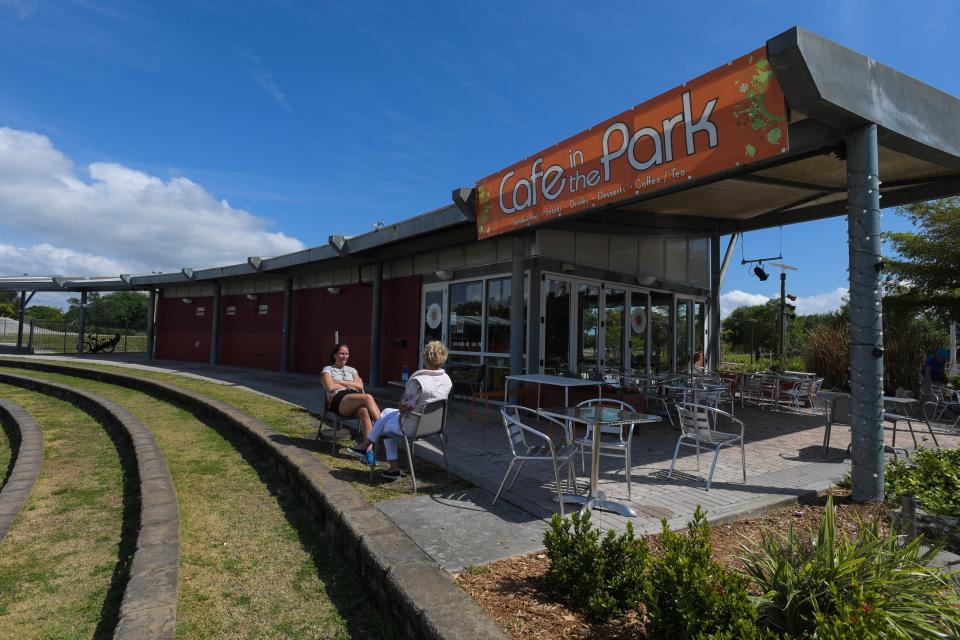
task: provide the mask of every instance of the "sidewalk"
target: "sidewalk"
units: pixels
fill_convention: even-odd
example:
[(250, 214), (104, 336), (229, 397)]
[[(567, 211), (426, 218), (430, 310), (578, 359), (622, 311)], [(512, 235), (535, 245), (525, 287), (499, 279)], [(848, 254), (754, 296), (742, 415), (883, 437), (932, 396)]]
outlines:
[[(632, 456), (632, 499), (628, 500), (622, 461), (601, 458), (600, 488), (611, 499), (631, 505), (639, 516), (630, 520), (638, 533), (658, 532), (665, 517), (672, 528), (683, 528), (700, 504), (712, 523), (743, 518), (829, 488), (849, 472), (850, 462), (842, 454), (849, 441), (849, 428), (835, 429), (828, 458), (820, 458), (824, 423), (823, 416), (809, 412), (804, 415), (738, 407), (737, 414), (746, 424), (747, 483), (742, 482), (739, 450), (722, 450), (710, 492), (703, 489), (712, 456), (703, 454), (699, 473), (694, 454), (682, 451), (672, 480), (666, 478), (679, 431), (667, 422), (639, 426), (634, 436)], [(473, 483), (476, 488), (442, 496), (420, 496), (380, 503), (376, 505), (442, 566), (452, 573), (468, 566), (541, 549), (542, 533), (550, 516), (559, 510), (551, 466), (527, 464), (512, 491), (505, 490), (495, 507), (490, 504), (510, 460), (506, 434), (493, 410), (487, 422), (466, 418), (467, 404), (454, 401), (448, 416), (448, 454), (452, 473)], [(132, 354), (103, 357), (43, 357), (64, 362), (96, 362), (175, 373), (242, 387), (321, 412), (319, 380), (313, 376), (179, 362), (153, 361), (149, 366)], [(605, 512), (594, 512), (594, 521), (622, 531), (628, 519)], [(440, 449), (430, 443), (417, 443), (418, 454), (442, 465)], [(386, 387), (373, 392), (387, 404), (397, 402), (400, 390)], [(958, 446), (957, 434), (938, 435), (942, 446)], [(581, 487), (586, 476), (577, 466)], [(907, 434), (900, 433), (901, 442), (911, 442)]]

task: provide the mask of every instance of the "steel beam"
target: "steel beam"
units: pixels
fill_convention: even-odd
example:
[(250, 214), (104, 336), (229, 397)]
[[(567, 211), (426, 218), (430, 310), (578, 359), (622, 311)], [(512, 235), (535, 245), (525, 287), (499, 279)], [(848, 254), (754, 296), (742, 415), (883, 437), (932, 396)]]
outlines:
[[(708, 369), (715, 371), (720, 367), (720, 289), (722, 285), (723, 272), (720, 260), (720, 234), (717, 232), (712, 235), (710, 256), (711, 264), (711, 286), (709, 320), (707, 324), (709, 328), (709, 340), (705, 363)], [(731, 238), (731, 246), (733, 241)]]
[(21, 291), (18, 319), (17, 348), (18, 350), (22, 348), (23, 331), (26, 303), (26, 297), (27, 291)]
[(850, 333), (852, 412), (852, 491), (854, 501), (882, 501), (884, 497), (883, 361), (882, 302), (878, 264), (881, 256), (880, 214), (877, 125), (869, 124), (849, 132), (847, 136)]

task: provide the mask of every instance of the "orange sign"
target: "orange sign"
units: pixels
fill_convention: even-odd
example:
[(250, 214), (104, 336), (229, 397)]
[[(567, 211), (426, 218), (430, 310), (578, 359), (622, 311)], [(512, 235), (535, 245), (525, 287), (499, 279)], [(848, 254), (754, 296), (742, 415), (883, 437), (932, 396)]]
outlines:
[(785, 152), (788, 148), (785, 96), (771, 70), (764, 47), (629, 110), (476, 183), (478, 238), (482, 239), (651, 193)]

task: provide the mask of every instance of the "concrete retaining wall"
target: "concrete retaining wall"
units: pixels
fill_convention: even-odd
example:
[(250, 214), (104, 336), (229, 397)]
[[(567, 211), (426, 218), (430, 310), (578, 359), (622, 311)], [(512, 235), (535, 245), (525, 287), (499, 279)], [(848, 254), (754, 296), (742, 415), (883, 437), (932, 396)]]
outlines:
[(509, 637), (499, 627), (438, 565), (386, 516), (369, 503), (348, 483), (333, 476), (331, 469), (283, 435), (231, 406), (170, 384), (116, 373), (47, 363), (0, 359), (0, 366), (25, 368), (77, 376), (132, 388), (185, 408), (204, 421), (231, 430), (268, 461), (323, 526), (338, 553), (351, 563), (378, 608), (395, 626), (393, 630), (400, 638), (438, 640), (505, 639)]
[(42, 431), (35, 419), (19, 405), (0, 398), (0, 422), (7, 430), (10, 435), (12, 469), (0, 491), (0, 543), (3, 539), (25, 503), (35, 483), (41, 467), (42, 449)]

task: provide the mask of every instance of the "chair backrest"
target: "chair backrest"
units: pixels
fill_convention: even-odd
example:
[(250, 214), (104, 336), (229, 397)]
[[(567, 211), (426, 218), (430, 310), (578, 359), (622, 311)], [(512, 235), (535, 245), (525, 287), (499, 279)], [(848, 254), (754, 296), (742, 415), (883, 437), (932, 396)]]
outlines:
[(532, 417), (536, 415), (534, 411), (522, 406), (514, 405), (506, 405), (501, 410), (501, 415), (510, 445), (511, 453), (515, 456), (525, 454), (529, 447), (526, 440), (525, 433), (522, 427), (522, 415), (526, 414)]
[(831, 402), (831, 407), (829, 419), (831, 424), (837, 424), (852, 425), (852, 397), (846, 394), (834, 396)]
[(447, 399), (441, 399), (427, 403), (419, 413), (409, 413), (401, 414), (400, 421), (401, 430), (406, 437), (413, 439), (423, 438), (441, 433), (444, 427), (447, 410)]
[[(615, 399), (593, 398), (581, 402), (576, 405), (578, 407), (594, 406), (615, 408), (620, 410), (627, 411), (636, 412), (635, 408), (629, 404), (623, 401)], [(606, 425), (601, 427), (600, 433), (604, 434), (617, 435), (623, 441), (623, 427), (619, 425)], [(592, 426), (588, 425), (587, 430), (588, 438), (592, 433)]]
[(320, 386), (321, 390), (321, 396), (323, 404), (323, 410), (325, 413), (329, 411), (329, 400), (328, 396), (327, 391), (323, 383), (322, 382)]
[(684, 435), (692, 437), (702, 441), (712, 441), (712, 425), (715, 422), (713, 412), (717, 411), (714, 408), (702, 405), (688, 404), (678, 404), (677, 408), (681, 430)]

